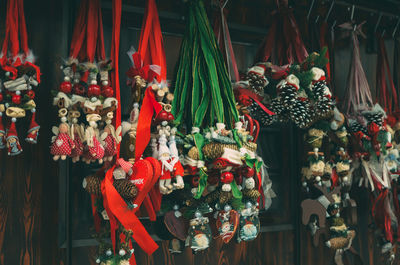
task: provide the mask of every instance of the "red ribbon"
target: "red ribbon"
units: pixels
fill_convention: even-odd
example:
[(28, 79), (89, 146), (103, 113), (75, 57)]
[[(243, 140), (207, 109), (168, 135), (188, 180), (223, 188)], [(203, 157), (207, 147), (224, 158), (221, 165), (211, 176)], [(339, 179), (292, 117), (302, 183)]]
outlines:
[(157, 115), (162, 110), (162, 106), (156, 101), (154, 94), (150, 86), (146, 89), (142, 104), (138, 120), (137, 130), (136, 135), (136, 139), (140, 139), (140, 141), (136, 141), (135, 152), (135, 161), (139, 161), (141, 157), (150, 140), (150, 131), (152, 119), (154, 114)]
[(132, 56), (133, 66), (127, 71), (126, 75), (132, 78), (138, 75), (140, 76), (148, 82), (152, 82), (155, 78), (160, 76), (161, 72), (159, 71), (160, 69), (161, 68), (157, 65), (144, 65), (144, 63), (142, 57), (139, 52), (136, 52), (132, 54)]
[(139, 193), (135, 200), (138, 205), (139, 206), (133, 209), (129, 209), (127, 204), (121, 197), (114, 187), (113, 184), (113, 176), (112, 176), (115, 166), (107, 171), (104, 181), (104, 188), (105, 192), (104, 194), (110, 211), (127, 230), (132, 230), (133, 234), (132, 236), (137, 244), (150, 256), (158, 247), (139, 220), (135, 213), (139, 208), (141, 203), (144, 199), (148, 191), (143, 190), (143, 191)]
[[(380, 104), (389, 114), (393, 111), (399, 111), (397, 92), (393, 80), (389, 65), (389, 63), (384, 41), (383, 36), (378, 36), (379, 50), (378, 54), (377, 67), (377, 99)], [(391, 90), (390, 92), (387, 86), (387, 82), (388, 80)]]
[(138, 51), (143, 59), (145, 65), (157, 65), (161, 67), (161, 72), (159, 76), (156, 76), (158, 81), (162, 81), (166, 80), (166, 60), (163, 42), (162, 34), (159, 21), (157, 8), (155, 0), (148, 0), (146, 7), (145, 15), (143, 19)]
[(326, 47), (327, 49), (325, 56), (328, 60), (327, 64), (325, 66), (326, 70), (326, 74), (328, 82), (332, 81), (331, 80), (331, 71), (329, 53), (329, 48), (328, 44), (326, 40), (327, 35), (328, 23), (324, 21), (321, 25), (320, 30), (320, 46), (321, 48)]
[(275, 113), (271, 111), (260, 102), (260, 96), (253, 92), (248, 89), (245, 89), (239, 88), (237, 89), (240, 95), (245, 95), (249, 97), (255, 101), (260, 107), (263, 110), (268, 114), (271, 115), (275, 115)]

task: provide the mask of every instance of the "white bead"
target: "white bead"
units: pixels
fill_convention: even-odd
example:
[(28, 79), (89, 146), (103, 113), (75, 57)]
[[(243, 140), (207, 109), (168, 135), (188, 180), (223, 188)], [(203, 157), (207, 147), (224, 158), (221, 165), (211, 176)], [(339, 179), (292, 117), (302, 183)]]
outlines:
[(6, 77), (9, 77), (10, 76), (10, 72), (7, 71), (5, 74)]
[(305, 180), (302, 184), (303, 187), (306, 187), (307, 186), (307, 182)]
[(174, 209), (175, 211), (179, 209), (179, 207), (176, 203), (173, 207), (173, 211)]
[(134, 252), (134, 249), (133, 248), (130, 250), (131, 254), (135, 253)]
[(107, 257), (108, 256), (111, 256), (112, 254), (112, 252), (109, 248), (106, 252)]
[(36, 111), (36, 109), (34, 108), (30, 110), (32, 111), (30, 112), (35, 113)]
[(318, 182), (322, 179), (320, 178), (322, 177), (318, 176), (314, 179)]
[(98, 84), (97, 83), (97, 81), (93, 79), (92, 81), (91, 79), (91, 84), (94, 85)]
[(252, 207), (253, 205), (249, 200), (247, 203), (246, 201), (245, 208), (247, 208), (248, 209)]
[(67, 120), (67, 118), (65, 117), (61, 117), (61, 122), (66, 122)]
[(77, 123), (78, 121), (78, 119), (77, 118), (73, 118), (72, 121), (73, 123)]
[(82, 182), (82, 187), (85, 189), (87, 186), (87, 181), (85, 177)]
[(103, 82), (102, 80), (102, 85), (105, 86), (106, 86), (110, 83), (106, 80), (104, 80)]
[(15, 118), (10, 119), (13, 121), (11, 122), (15, 122), (14, 123), (18, 120)]
[(348, 177), (346, 176), (341, 179), (345, 182), (349, 181), (348, 180)]
[(202, 213), (200, 211), (196, 211), (195, 213), (195, 217), (198, 218), (202, 217)]
[(96, 258), (96, 263), (99, 264), (100, 264), (101, 260), (98, 258), (97, 260)]
[(119, 255), (122, 256), (123, 256), (127, 253), (126, 252), (124, 249), (120, 249), (119, 251)]
[(65, 76), (64, 79), (64, 81), (68, 82), (69, 80), (70, 82), (70, 77), (69, 76)]
[(22, 93), (19, 91), (14, 92), (17, 94), (15, 95), (20, 95)]
[(92, 97), (91, 100), (92, 102), (96, 102), (97, 101), (97, 97)]
[(227, 203), (224, 207), (224, 211), (227, 212), (228, 212), (233, 208), (228, 204)]

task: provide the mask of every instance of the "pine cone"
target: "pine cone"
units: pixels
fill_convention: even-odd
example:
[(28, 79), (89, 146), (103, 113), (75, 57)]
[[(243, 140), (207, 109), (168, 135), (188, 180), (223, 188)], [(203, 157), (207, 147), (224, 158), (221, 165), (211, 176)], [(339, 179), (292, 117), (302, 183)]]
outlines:
[(256, 189), (243, 189), (243, 191), (242, 192), (244, 197), (250, 199), (254, 201), (257, 201), (260, 196), (261, 196), (260, 192)]
[(100, 196), (101, 194), (101, 180), (99, 176), (95, 175), (92, 175), (85, 177), (86, 184), (85, 189), (88, 193), (93, 194), (97, 196)]
[(319, 81), (313, 84), (312, 88), (312, 92), (313, 92), (317, 100), (318, 99), (322, 99), (324, 96), (325, 91), (326, 87), (326, 81), (324, 80), (320, 81)]
[(249, 113), (250, 111), (250, 116), (254, 119), (258, 120), (263, 126), (268, 126), (275, 122), (276, 120), (276, 116), (274, 115), (270, 115), (268, 114), (263, 110), (261, 108), (256, 102), (254, 102), (248, 107)]
[(131, 200), (135, 198), (137, 194), (138, 191), (136, 185), (125, 179), (120, 179), (122, 180), (115, 180), (113, 184), (115, 188), (121, 196), (122, 197), (127, 200)]
[(199, 160), (199, 154), (198, 150), (196, 146), (193, 146), (188, 152), (188, 157), (195, 160)]
[(296, 100), (293, 104), (290, 110), (290, 116), (293, 121), (297, 126), (301, 128), (305, 128), (308, 123), (309, 125), (310, 119), (310, 104), (308, 100), (306, 99), (307, 100), (296, 99)]
[(232, 192), (228, 191), (222, 191), (220, 192), (219, 201), (221, 205), (228, 203), (231, 200), (233, 196)]
[(205, 201), (207, 204), (211, 204), (217, 200), (220, 196), (220, 191), (216, 190), (210, 193), (205, 196)]
[(253, 72), (249, 72), (246, 76), (246, 78), (245, 78), (249, 83), (249, 87), (256, 93), (260, 95), (262, 95), (264, 91), (264, 87), (266, 86), (267, 82), (267, 80), (265, 76), (263, 75), (257, 74)]
[(295, 87), (291, 85), (287, 84), (282, 86), (279, 89), (280, 93), (279, 94), (281, 98), (281, 100), (283, 104), (286, 108), (291, 108), (295, 101), (296, 101), (296, 97), (297, 91)]

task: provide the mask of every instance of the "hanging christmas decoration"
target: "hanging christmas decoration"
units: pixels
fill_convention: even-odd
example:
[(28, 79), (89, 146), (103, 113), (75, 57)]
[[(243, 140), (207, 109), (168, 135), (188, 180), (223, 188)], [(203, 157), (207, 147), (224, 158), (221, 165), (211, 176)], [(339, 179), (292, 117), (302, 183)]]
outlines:
[[(26, 134), (26, 142), (33, 144), (37, 143), (40, 127), (36, 122), (36, 117), (35, 88), (39, 85), (41, 73), (39, 67), (35, 65), (35, 58), (28, 46), (27, 32), (24, 11), (23, 0), (11, 0), (7, 2), (7, 8), (5, 37), (0, 57), (0, 62), (2, 71), (1, 75), (0, 100), (0, 149), (7, 148), (8, 155), (13, 156), (20, 154), (23, 151), (20, 138), (17, 132), (16, 121), (25, 117), (29, 111), (31, 114), (29, 127)], [(9, 119), (9, 126), (5, 132), (3, 122), (3, 117)]]
[(120, 134), (121, 128), (113, 126), (114, 113), (119, 107), (119, 102), (114, 96), (114, 90), (110, 85), (110, 74), (112, 70), (112, 60), (106, 60), (105, 53), (101, 10), (99, 1), (82, 1), (81, 6), (74, 29), (69, 58), (65, 60), (62, 68), (64, 75), (64, 80), (59, 86), (58, 91), (53, 91), (54, 95), (53, 104), (59, 108), (59, 115), (61, 122), (59, 129), (53, 128), (55, 136), (52, 141), (51, 152), (55, 160), (71, 157), (74, 163), (81, 159), (87, 163), (109, 161), (117, 154), (117, 147), (121, 139)]

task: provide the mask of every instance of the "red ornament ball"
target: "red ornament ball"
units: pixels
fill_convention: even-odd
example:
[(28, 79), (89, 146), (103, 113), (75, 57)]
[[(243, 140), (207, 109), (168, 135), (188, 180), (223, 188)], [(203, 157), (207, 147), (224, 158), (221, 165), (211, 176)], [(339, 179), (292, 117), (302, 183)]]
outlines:
[(67, 94), (71, 93), (72, 89), (72, 85), (69, 81), (65, 81), (61, 83), (59, 87), (59, 91), (60, 91)]
[(74, 92), (74, 94), (81, 95), (81, 96), (85, 94), (85, 88), (82, 84), (78, 83), (76, 84), (75, 84), (73, 88)]
[(167, 113), (167, 121), (173, 121), (174, 119), (174, 117), (172, 113)]
[(21, 102), (21, 96), (19, 95), (13, 95), (12, 98), (12, 102), (15, 104), (20, 104)]
[(95, 84), (91, 84), (90, 86), (89, 84), (88, 91), (88, 96), (91, 97), (95, 96), (96, 97), (100, 95), (101, 94), (101, 90), (99, 85)]
[(108, 86), (103, 86), (102, 89), (101, 93), (102, 95), (103, 96), (107, 98), (109, 97), (113, 97), (114, 93), (114, 92), (111, 86), (107, 85)]
[(248, 178), (253, 177), (255, 173), (255, 169), (253, 168), (246, 167), (245, 169), (244, 167), (243, 174), (246, 178)]
[(156, 118), (158, 121), (164, 121), (168, 120), (168, 113), (164, 110), (163, 110), (160, 112), (159, 113)]
[(33, 90), (29, 90), (27, 93), (27, 95), (30, 99), (34, 99), (35, 95), (35, 92)]
[(232, 182), (234, 178), (234, 177), (233, 173), (229, 172), (223, 172), (220, 177), (221, 182), (225, 184), (228, 184)]

